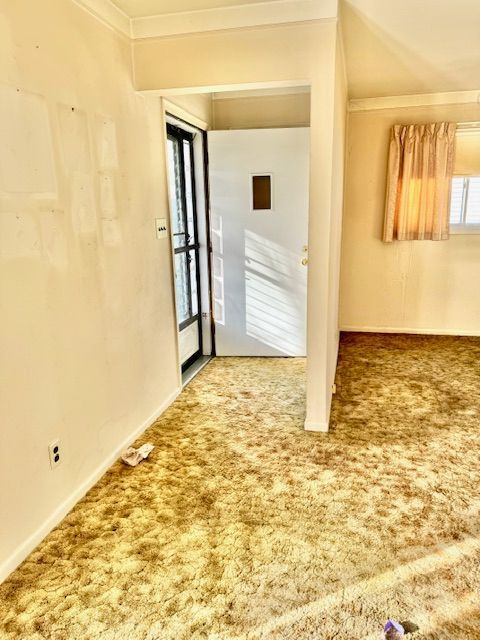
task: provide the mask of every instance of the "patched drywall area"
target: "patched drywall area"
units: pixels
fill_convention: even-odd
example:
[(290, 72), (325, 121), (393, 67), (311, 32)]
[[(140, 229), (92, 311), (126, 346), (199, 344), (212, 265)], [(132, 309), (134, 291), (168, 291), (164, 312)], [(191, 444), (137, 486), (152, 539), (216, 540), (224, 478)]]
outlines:
[(47, 105), (45, 97), (7, 85), (0, 87), (0, 126), (2, 146), (0, 165), (0, 190), (5, 193), (24, 193), (55, 197), (57, 193), (57, 186), (54, 166), (52, 136), (50, 129)]
[[(71, 502), (79, 497), (120, 446), (170, 401), (179, 386), (169, 240), (156, 240), (154, 217), (168, 217), (163, 141), (164, 135), (159, 98), (136, 95), (132, 87), (130, 46), (128, 40), (106, 27), (69, 0), (0, 2), (0, 321), (2, 445), (0, 449), (0, 512), (8, 515), (8, 527), (0, 527), (0, 578), (10, 571)], [(58, 438), (62, 448), (62, 465), (51, 471), (47, 445)]]

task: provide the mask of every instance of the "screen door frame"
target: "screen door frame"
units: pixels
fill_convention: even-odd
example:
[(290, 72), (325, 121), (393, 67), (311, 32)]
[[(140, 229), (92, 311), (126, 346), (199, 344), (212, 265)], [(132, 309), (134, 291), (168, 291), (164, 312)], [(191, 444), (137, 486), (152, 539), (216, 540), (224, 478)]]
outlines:
[[(180, 172), (179, 179), (181, 196), (180, 209), (183, 221), (184, 232), (173, 233), (173, 241), (174, 261), (177, 255), (184, 255), (186, 262), (186, 277), (184, 282), (187, 290), (188, 308), (188, 318), (180, 322), (177, 320), (179, 333), (196, 322), (198, 331), (198, 348), (181, 366), (182, 372), (189, 368), (202, 354), (202, 330), (201, 307), (200, 270), (198, 226), (196, 199), (193, 143), (194, 135), (170, 123), (167, 123), (167, 138), (178, 144), (179, 154), (179, 166)], [(191, 200), (193, 223), (192, 235), (189, 234), (187, 197), (186, 178), (186, 153), (188, 153), (190, 168), (191, 190)], [(193, 278), (190, 267), (192, 260), (192, 253), (195, 261), (195, 271)], [(192, 290), (193, 279), (196, 285), (196, 295)], [(194, 300), (196, 304), (196, 313), (193, 312)]]

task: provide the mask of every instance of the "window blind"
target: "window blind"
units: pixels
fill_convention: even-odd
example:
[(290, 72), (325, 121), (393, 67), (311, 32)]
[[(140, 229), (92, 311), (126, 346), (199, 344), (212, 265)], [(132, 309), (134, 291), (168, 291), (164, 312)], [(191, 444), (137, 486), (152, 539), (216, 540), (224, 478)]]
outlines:
[(456, 134), (456, 145), (454, 169), (454, 175), (459, 175), (480, 176), (480, 129), (464, 130), (459, 129)]

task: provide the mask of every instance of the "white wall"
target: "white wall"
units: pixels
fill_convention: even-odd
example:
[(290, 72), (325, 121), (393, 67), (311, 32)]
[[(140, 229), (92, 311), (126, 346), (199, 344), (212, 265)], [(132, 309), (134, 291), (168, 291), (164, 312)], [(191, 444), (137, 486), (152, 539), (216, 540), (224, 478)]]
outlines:
[[(311, 22), (225, 30), (161, 38), (149, 38), (133, 41), (133, 61), (136, 88), (141, 91), (158, 92), (164, 95), (179, 95), (188, 92), (199, 93), (211, 91), (265, 88), (269, 83), (273, 86), (306, 86), (312, 83), (320, 83), (326, 77), (334, 74), (329, 58), (336, 31), (336, 14), (330, 20), (323, 22)], [(165, 61), (176, 61), (166, 65)]]
[[(170, 246), (154, 237), (154, 217), (168, 217), (163, 115), (157, 98), (133, 92), (130, 41), (100, 23), (69, 0), (17, 1), (0, 0), (0, 57), (2, 154), (0, 165), (0, 248), (1, 263), (0, 317), (2, 446), (0, 450), (0, 512), (8, 515), (8, 527), (0, 527), (0, 578), (14, 568), (115, 458), (122, 446), (144, 427), (177, 393), (179, 385)], [(312, 254), (309, 271), (312, 286), (309, 307), (309, 408), (311, 424), (326, 426), (327, 363), (328, 271), (332, 177), (334, 92), (336, 26), (334, 22), (242, 30), (136, 42), (133, 53), (138, 88), (176, 91), (177, 86), (188, 87), (259, 83), (311, 84), (315, 94), (312, 137), (309, 238)], [(53, 472), (49, 469), (47, 446), (57, 436), (62, 442), (63, 464)], [(160, 64), (175, 59), (176, 65)]]
[(329, 272), (328, 333), (327, 398), (328, 415), (330, 415), (331, 391), (335, 378), (339, 345), (339, 300), (342, 226), (344, 195), (345, 156), (347, 119), (347, 81), (345, 73), (345, 61), (340, 38), (337, 42), (336, 59), (335, 94), (333, 136), (333, 155), (332, 194), (332, 216), (330, 229)]
[[(0, 0), (0, 144), (0, 285), (1, 419), (2, 441), (0, 449), (0, 579), (14, 567), (113, 460), (124, 443), (172, 400), (179, 386), (176, 349), (170, 249), (167, 240), (155, 240), (154, 217), (168, 217), (161, 114), (159, 99), (136, 94), (132, 86), (130, 42), (100, 23), (69, 0), (45, 0), (41, 2)], [(61, 440), (63, 463), (54, 471), (50, 471), (47, 444), (57, 437)]]
[(310, 123), (310, 93), (289, 93), (282, 95), (275, 95), (231, 97), (226, 93), (222, 98), (213, 100), (213, 127), (218, 130), (229, 129), (245, 129), (291, 127), (307, 127)]
[[(332, 71), (329, 86), (332, 99), (326, 106), (324, 96), (312, 87), (311, 111), (312, 115), (311, 136), (312, 156), (324, 150), (319, 162), (326, 162), (328, 173), (328, 187), (318, 180), (317, 162), (311, 161), (310, 188), (310, 209), (321, 206), (321, 214), (309, 219), (309, 231), (308, 256), (309, 262), (308, 287), (307, 366), (307, 410), (305, 429), (328, 432), (333, 383), (335, 374), (339, 343), (338, 318), (338, 303), (341, 233), (341, 225), (343, 209), (343, 196), (347, 91), (343, 51), (338, 31), (330, 63)], [(324, 361), (322, 369), (317, 364), (323, 354)], [(323, 377), (319, 386), (316, 381), (319, 376)]]
[[(212, 95), (208, 93), (206, 94), (194, 94), (170, 96), (165, 103), (165, 110), (168, 111), (189, 122), (193, 122), (201, 128), (209, 128), (213, 121), (213, 112)], [(172, 108), (172, 102), (175, 107), (177, 108)]]
[(388, 109), (350, 113), (349, 120), (346, 202), (343, 232), (340, 309), (340, 325), (345, 330), (392, 331), (480, 335), (480, 298), (478, 284), (480, 269), (480, 235), (452, 235), (448, 241), (422, 241), (383, 243), (381, 239), (383, 222), (389, 136), (391, 125), (398, 123), (421, 123), (445, 120), (460, 122), (480, 119), (480, 105), (449, 105)]

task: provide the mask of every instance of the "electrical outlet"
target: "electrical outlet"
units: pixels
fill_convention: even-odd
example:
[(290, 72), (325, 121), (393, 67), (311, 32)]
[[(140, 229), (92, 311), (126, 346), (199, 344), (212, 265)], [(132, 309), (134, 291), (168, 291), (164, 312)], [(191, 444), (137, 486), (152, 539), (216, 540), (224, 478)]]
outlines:
[(58, 439), (49, 444), (48, 450), (49, 450), (50, 465), (52, 469), (55, 469), (61, 462), (60, 442)]

